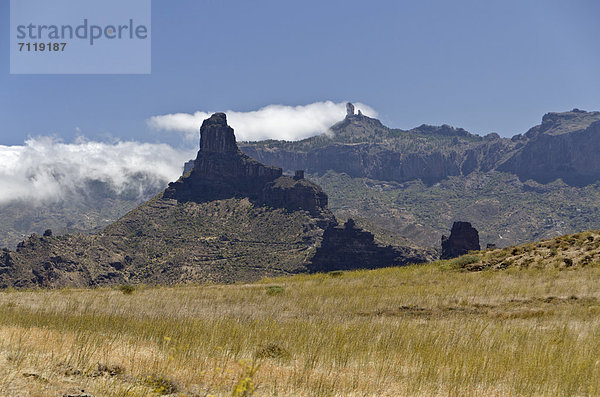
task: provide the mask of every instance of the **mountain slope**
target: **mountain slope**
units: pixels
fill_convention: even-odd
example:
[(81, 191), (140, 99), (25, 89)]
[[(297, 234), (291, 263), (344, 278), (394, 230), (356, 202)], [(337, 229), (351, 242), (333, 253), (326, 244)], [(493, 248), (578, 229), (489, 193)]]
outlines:
[(495, 249), (473, 252), (467, 255), (457, 258), (450, 262), (450, 266), (475, 271), (486, 269), (494, 269), (498, 270), (510, 268), (530, 269), (553, 269), (564, 270), (570, 268), (596, 267), (600, 266), (600, 230), (593, 230), (554, 238), (502, 249)]
[(550, 113), (543, 116), (542, 124), (531, 129), (523, 136), (517, 136), (513, 138), (519, 148), (507, 161), (497, 167), (499, 171), (511, 172), (519, 176), (521, 180), (532, 179), (541, 183), (548, 183), (560, 178), (569, 185), (583, 186), (596, 182), (600, 176), (600, 112), (586, 112), (575, 109), (571, 112), (559, 113)]
[(289, 212), (284, 209), (270, 209), (255, 206), (246, 199), (233, 198), (200, 204), (191, 202), (181, 204), (160, 196), (132, 211), (97, 235), (71, 235), (51, 237), (32, 236), (19, 246), (17, 252), (4, 252), (0, 261), (4, 266), (0, 271), (0, 286), (30, 287), (35, 286), (82, 286), (131, 283), (169, 284), (183, 282), (228, 282), (307, 271), (304, 265), (310, 259), (322, 230), (315, 219), (303, 212)]
[(0, 247), (7, 247), (14, 249), (19, 242), (33, 233), (42, 234), (45, 230), (50, 229), (56, 234), (96, 232), (162, 191), (167, 186), (168, 180), (160, 180), (141, 173), (129, 176), (125, 184), (128, 188), (125, 192), (120, 192), (108, 183), (102, 181), (91, 179), (76, 189), (69, 190), (62, 198), (39, 202), (30, 200), (15, 200), (0, 205)]
[[(264, 277), (317, 270), (326, 271), (330, 265), (327, 260), (313, 263), (318, 252), (321, 258), (336, 258), (336, 250), (320, 250), (327, 230), (337, 237), (337, 221), (327, 207), (328, 197), (319, 186), (305, 179), (301, 173), (292, 178), (283, 174), (280, 168), (264, 165), (242, 153), (237, 147), (233, 130), (227, 125), (225, 115), (219, 112), (203, 122), (200, 149), (192, 170), (151, 200), (130, 212), (95, 235), (31, 236), (17, 246), (16, 253), (5, 249), (0, 256), (0, 287), (26, 287), (91, 286), (132, 283), (168, 284), (190, 282), (227, 282), (255, 280)], [(369, 266), (376, 267), (427, 261), (433, 258), (435, 253), (423, 249), (382, 247), (375, 242), (373, 235), (351, 226), (333, 246), (360, 260), (352, 263), (339, 263), (336, 268)]]

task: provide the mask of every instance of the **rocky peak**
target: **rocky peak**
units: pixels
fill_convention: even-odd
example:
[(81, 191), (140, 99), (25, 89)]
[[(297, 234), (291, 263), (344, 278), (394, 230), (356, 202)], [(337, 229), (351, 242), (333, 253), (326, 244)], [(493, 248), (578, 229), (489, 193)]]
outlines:
[(347, 118), (349, 116), (353, 116), (355, 111), (355, 109), (354, 105), (350, 102), (349, 101), (346, 105), (347, 114)]
[(533, 138), (541, 134), (552, 135), (559, 135), (584, 130), (594, 123), (600, 121), (600, 112), (589, 112), (577, 109), (566, 112), (551, 112), (547, 113), (543, 116), (541, 125), (536, 126), (530, 129), (525, 135), (528, 138)]
[(480, 250), (479, 237), (478, 231), (468, 222), (463, 222), (459, 221), (453, 223), (452, 229), (449, 237), (442, 236), (442, 250), (441, 259), (448, 259), (457, 257), (466, 254), (470, 251), (476, 251)]
[(204, 121), (201, 127), (200, 132), (201, 136), (200, 141), (200, 151), (203, 152), (230, 153), (235, 153), (239, 150), (237, 146), (233, 128), (230, 127), (227, 123), (226, 115), (223, 113), (216, 113)]
[(204, 202), (235, 197), (246, 197), (258, 204), (265, 204), (295, 210), (306, 210), (316, 215), (330, 216), (327, 207), (327, 196), (319, 186), (305, 179), (302, 170), (297, 171), (295, 178), (282, 175), (282, 168), (264, 165), (240, 151), (237, 146), (233, 128), (229, 127), (224, 113), (216, 113), (202, 123), (201, 130), (200, 149), (190, 172), (185, 174), (178, 181), (170, 183), (163, 197), (184, 201)]

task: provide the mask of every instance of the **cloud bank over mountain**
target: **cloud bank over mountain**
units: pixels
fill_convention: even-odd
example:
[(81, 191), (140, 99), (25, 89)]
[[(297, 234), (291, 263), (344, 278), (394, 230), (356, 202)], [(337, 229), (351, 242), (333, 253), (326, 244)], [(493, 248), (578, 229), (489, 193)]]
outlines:
[[(244, 141), (254, 141), (267, 139), (290, 140), (288, 141), (303, 139), (326, 132), (330, 126), (344, 118), (346, 114), (346, 102), (335, 103), (331, 101), (325, 101), (300, 106), (269, 105), (255, 111), (241, 112), (230, 110), (226, 111), (229, 125), (234, 128), (237, 140)], [(215, 112), (207, 111), (197, 111), (193, 113), (177, 113), (154, 116), (147, 120), (149, 126), (158, 130), (171, 131), (183, 133), (185, 138), (189, 140), (197, 140), (202, 121)], [(369, 117), (376, 117), (377, 113), (373, 108), (361, 103), (354, 103), (356, 108)]]
[(134, 142), (107, 143), (88, 141), (81, 138), (72, 143), (64, 143), (48, 137), (40, 137), (27, 140), (24, 145), (12, 146), (0, 146), (0, 205), (19, 200), (25, 200), (39, 203), (73, 199), (89, 193), (89, 187), (99, 183), (103, 185), (102, 194), (126, 194), (130, 197), (137, 194), (142, 195), (149, 190), (165, 187), (168, 182), (177, 179), (181, 174), (183, 162), (193, 157), (197, 149), (194, 147), (189, 150), (178, 150), (166, 144), (157, 144)]
[[(0, 146), (0, 205), (20, 200), (35, 203), (57, 202), (63, 200), (75, 200), (84, 196), (103, 195), (125, 195), (130, 199), (137, 196), (142, 197), (165, 187), (180, 176), (184, 162), (195, 157), (198, 147), (199, 129), (204, 119), (208, 118), (213, 112), (198, 111), (192, 114), (180, 113), (156, 116), (147, 120), (148, 125), (159, 130), (183, 133), (187, 149), (179, 149), (165, 143), (145, 143), (132, 141), (111, 143), (92, 141), (80, 138), (70, 144), (48, 137), (29, 138), (23, 145)], [(235, 128), (237, 140), (252, 141), (266, 139), (297, 140), (326, 132), (330, 126), (344, 118), (346, 113), (346, 102), (325, 101), (299, 106), (269, 105), (255, 111), (243, 112), (227, 111), (228, 123)], [(366, 116), (377, 117), (377, 112), (367, 105), (355, 103), (356, 108), (361, 110)]]

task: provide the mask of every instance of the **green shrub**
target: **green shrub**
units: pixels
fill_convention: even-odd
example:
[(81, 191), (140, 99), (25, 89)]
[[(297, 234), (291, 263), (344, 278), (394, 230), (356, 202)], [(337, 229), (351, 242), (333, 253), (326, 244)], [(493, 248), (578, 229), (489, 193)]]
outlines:
[(271, 296), (280, 294), (284, 292), (284, 288), (282, 286), (276, 285), (272, 285), (274, 286), (268, 286), (266, 289), (266, 293)]
[(452, 267), (459, 268), (463, 267), (467, 265), (475, 263), (480, 262), (480, 257), (475, 255), (463, 255), (463, 256), (453, 259), (450, 263)]
[(564, 258), (563, 260), (566, 266), (569, 267), (573, 266), (573, 260), (570, 258)]
[(119, 290), (124, 294), (129, 295), (131, 294), (135, 291), (135, 287), (131, 285), (125, 284), (119, 286)]

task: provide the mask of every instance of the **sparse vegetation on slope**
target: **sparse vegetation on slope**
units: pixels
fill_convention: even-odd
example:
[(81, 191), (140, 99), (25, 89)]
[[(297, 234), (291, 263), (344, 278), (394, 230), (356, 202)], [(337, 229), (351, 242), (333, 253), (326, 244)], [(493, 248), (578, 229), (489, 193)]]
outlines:
[(475, 172), (465, 177), (452, 177), (430, 186), (418, 181), (398, 183), (361, 178), (354, 178), (330, 171), (322, 175), (312, 174), (308, 176), (329, 193), (329, 206), (338, 219), (353, 218), (361, 225), (379, 235), (390, 233), (408, 237), (417, 245), (439, 248), (441, 234), (447, 234), (454, 220), (465, 220), (471, 222), (479, 231), (483, 248), (488, 243), (494, 243), (501, 247), (549, 238), (580, 231), (600, 228), (600, 184), (593, 184), (583, 187), (572, 187), (559, 182), (544, 185), (531, 181), (523, 183), (516, 176), (498, 172), (481, 173)]
[[(299, 275), (251, 284), (149, 288), (137, 287), (134, 294), (123, 294), (118, 288), (89, 290), (9, 291), (0, 294), (0, 394), (59, 395), (84, 389), (88, 394), (107, 396), (148, 396), (173, 392), (177, 395), (255, 395), (270, 396), (371, 395), (391, 396), (414, 395), (600, 395), (599, 361), (600, 351), (600, 266), (593, 260), (588, 266), (529, 268), (471, 272), (461, 269), (478, 255), (488, 255), (492, 252), (426, 265), (331, 274)], [(576, 241), (587, 241), (589, 236), (581, 235)]]
[(600, 266), (600, 231), (589, 231), (570, 235), (566, 235), (551, 239), (512, 247), (476, 252), (456, 259), (452, 264), (470, 270), (479, 270), (487, 268), (499, 269), (512, 268), (522, 268), (555, 269), (562, 270), (575, 267), (580, 268), (592, 266)]
[(267, 276), (277, 276), (304, 271), (323, 231), (317, 224), (321, 219), (315, 219), (304, 211), (295, 211), (254, 205), (247, 199), (234, 198), (203, 203), (178, 203), (174, 200), (165, 200), (160, 195), (128, 213), (96, 235), (73, 235), (29, 238), (14, 252), (0, 252), (0, 287), (55, 287), (74, 286), (78, 287), (123, 284), (170, 284), (186, 282), (221, 282), (254, 281)]

